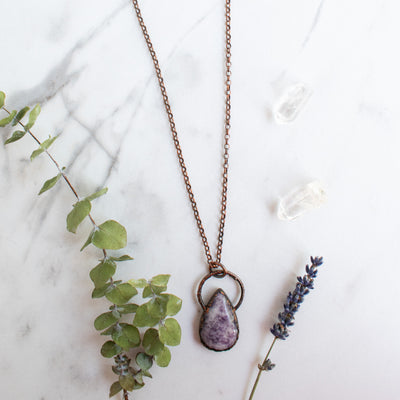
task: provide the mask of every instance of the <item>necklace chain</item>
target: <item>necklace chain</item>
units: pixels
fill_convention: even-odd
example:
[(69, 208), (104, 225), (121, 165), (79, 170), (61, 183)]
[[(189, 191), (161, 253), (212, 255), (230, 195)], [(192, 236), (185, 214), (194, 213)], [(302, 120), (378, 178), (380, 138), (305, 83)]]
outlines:
[(158, 59), (145, 24), (139, 7), (138, 0), (132, 0), (134, 8), (154, 65), (166, 111), (168, 116), (171, 132), (188, 195), (203, 244), (205, 252), (210, 268), (214, 268), (213, 263), (220, 264), (221, 260), (222, 249), (226, 216), (227, 201), (229, 154), (229, 149), (231, 110), (231, 10), (230, 8), (231, 0), (226, 0), (225, 7), (225, 42), (226, 46), (225, 55), (225, 109), (224, 142), (223, 166), (222, 181), (221, 206), (219, 226), (218, 239), (215, 263), (210, 252), (210, 248), (200, 216), (195, 198), (192, 189), (184, 160), (172, 111), (170, 106), (166, 88), (159, 64)]

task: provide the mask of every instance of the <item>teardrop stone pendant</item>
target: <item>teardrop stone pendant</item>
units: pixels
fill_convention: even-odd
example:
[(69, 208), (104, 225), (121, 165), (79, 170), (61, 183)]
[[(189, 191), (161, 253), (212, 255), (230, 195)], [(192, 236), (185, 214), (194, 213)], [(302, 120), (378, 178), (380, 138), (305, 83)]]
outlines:
[(228, 350), (234, 346), (238, 339), (239, 333), (239, 326), (235, 310), (231, 302), (223, 290), (219, 288), (215, 292), (206, 306), (201, 317), (199, 330), (201, 342), (209, 349), (216, 351), (223, 351)]

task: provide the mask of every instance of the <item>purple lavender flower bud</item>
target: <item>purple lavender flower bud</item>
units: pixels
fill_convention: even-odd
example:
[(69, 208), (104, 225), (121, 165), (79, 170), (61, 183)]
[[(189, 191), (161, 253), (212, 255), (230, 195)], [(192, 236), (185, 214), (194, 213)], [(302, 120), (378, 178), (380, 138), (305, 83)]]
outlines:
[(311, 257), (311, 268), (308, 264), (306, 267), (306, 274), (302, 277), (297, 277), (297, 281), (296, 286), (293, 292), (289, 292), (284, 306), (284, 311), (278, 314), (278, 318), (279, 322), (274, 324), (270, 331), (277, 339), (285, 340), (289, 335), (288, 327), (294, 325), (294, 315), (298, 310), (301, 304), (304, 300), (304, 296), (308, 294), (310, 290), (314, 288), (314, 279), (317, 275), (318, 267), (323, 264), (323, 257)]

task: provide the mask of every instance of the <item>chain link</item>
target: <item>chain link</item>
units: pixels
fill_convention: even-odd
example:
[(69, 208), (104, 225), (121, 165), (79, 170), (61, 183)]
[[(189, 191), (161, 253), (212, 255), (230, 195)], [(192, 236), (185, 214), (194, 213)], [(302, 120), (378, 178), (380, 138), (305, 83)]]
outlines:
[(138, 0), (132, 0), (135, 11), (153, 62), (159, 84), (173, 139), (187, 192), (202, 241), (204, 246), (205, 254), (211, 270), (213, 264), (221, 262), (222, 249), (226, 216), (227, 202), (229, 156), (229, 149), (231, 110), (231, 10), (230, 8), (231, 0), (226, 0), (225, 9), (225, 32), (226, 54), (225, 65), (226, 69), (225, 86), (225, 113), (224, 136), (223, 170), (222, 179), (221, 208), (220, 216), (217, 248), (215, 261), (214, 262), (210, 252), (210, 248), (200, 216), (190, 182), (182, 152), (176, 128), (172, 111), (170, 106), (166, 88), (160, 67), (158, 59), (145, 24), (139, 7)]

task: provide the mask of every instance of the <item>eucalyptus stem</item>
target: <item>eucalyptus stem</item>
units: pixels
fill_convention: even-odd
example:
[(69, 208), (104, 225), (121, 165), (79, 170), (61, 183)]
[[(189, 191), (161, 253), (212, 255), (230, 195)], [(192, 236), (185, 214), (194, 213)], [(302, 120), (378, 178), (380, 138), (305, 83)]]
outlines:
[[(77, 199), (79, 202), (80, 198), (80, 197), (67, 176), (62, 169), (59, 164), (47, 149), (44, 150), (44, 151), (56, 167), (66, 183)], [(18, 124), (24, 128), (24, 130), (28, 132), (29, 134), (37, 143), (41, 147), (42, 143), (33, 133), (30, 129), (26, 130), (25, 125), (20, 121), (18, 121)], [(94, 227), (98, 226), (89, 212), (88, 216)], [(12, 113), (8, 110), (7, 110), (3, 105), (2, 109), (10, 115)], [(103, 248), (103, 252), (106, 257), (106, 252)]]
[[(55, 159), (47, 149), (46, 148), (44, 152), (45, 152), (56, 167), (66, 183), (77, 199), (78, 201), (80, 200), (80, 196), (78, 194), (76, 190), (71, 183), (68, 177), (64, 172), (57, 161)], [(30, 129), (26, 130), (25, 128), (25, 124), (18, 120), (18, 124), (23, 127), (25, 131), (27, 131), (32, 138), (36, 141), (39, 146), (41, 146), (41, 142), (33, 133)], [(90, 213), (89, 214), (88, 216), (94, 227), (98, 227), (94, 220)], [(10, 115), (10, 111), (3, 106), (2, 109)], [(106, 256), (105, 250), (102, 251), (105, 253)]]
[[(59, 164), (49, 152), (46, 148), (45, 152), (54, 164), (73, 193), (78, 200), (80, 199), (79, 195), (78, 195), (76, 190), (72, 185), (68, 178), (61, 168)], [(32, 138), (36, 141), (39, 146), (42, 144), (40, 140), (34, 135), (30, 129), (26, 130), (24, 124), (20, 121), (18, 121), (18, 124), (23, 127), (25, 131), (27, 131)], [(3, 106), (3, 110), (7, 112), (10, 116), (11, 114), (12, 113)], [(91, 222), (95, 225), (96, 225), (92, 219), (90, 216)]]
[[(66, 183), (78, 201), (82, 200), (81, 199), (77, 191), (72, 184), (68, 177), (60, 166), (60, 165), (52, 155), (46, 148), (44, 151), (56, 167), (59, 172)], [(35, 135), (30, 129), (26, 129), (26, 126), (19, 119), (18, 123), (35, 141), (41, 147), (42, 143)], [(88, 216), (94, 228), (97, 228), (98, 226), (93, 218), (89, 212)], [(129, 395), (127, 390), (123, 389), (123, 394), (124, 400), (129, 400)], [(103, 247), (102, 252), (105, 260), (108, 256), (107, 251)], [(11, 115), (11, 112), (3, 106), (1, 108), (9, 115)], [(113, 283), (113, 279), (111, 277), (110, 282)], [(116, 306), (115, 303), (111, 305)]]
[(266, 355), (262, 364), (258, 367), (259, 369), (255, 382), (254, 382), (252, 390), (250, 395), (249, 400), (252, 400), (259, 382), (261, 375), (264, 370), (260, 366), (266, 363), (274, 345), (276, 343), (277, 337), (275, 337)]
[[(127, 254), (116, 257), (108, 255), (107, 250), (119, 250), (127, 246), (127, 233), (125, 227), (116, 221), (110, 219), (98, 226), (90, 213), (93, 200), (105, 194), (108, 189), (103, 188), (82, 199), (61, 166), (48, 150), (58, 136), (52, 136), (42, 142), (31, 130), (41, 110), (40, 104), (36, 104), (29, 114), (29, 120), (24, 125), (21, 121), (30, 109), (27, 105), (19, 111), (15, 110), (11, 112), (4, 107), (5, 93), (0, 90), (0, 110), (4, 110), (9, 116), (0, 120), (0, 127), (20, 125), (24, 130), (16, 130), (4, 141), (5, 145), (15, 142), (26, 136), (30, 136), (39, 146), (30, 156), (31, 161), (42, 153), (46, 153), (58, 171), (57, 175), (45, 181), (38, 194), (40, 195), (54, 187), (62, 177), (77, 200), (68, 214), (66, 220), (68, 232), (75, 233), (85, 218), (89, 217), (93, 227), (81, 251), (91, 244), (98, 248), (102, 253), (103, 257), (98, 265), (91, 269), (89, 275), (94, 285), (91, 298), (106, 298), (111, 304), (107, 312), (101, 314), (94, 320), (94, 329), (111, 338), (102, 345), (100, 352), (104, 358), (115, 358), (112, 370), (119, 378), (110, 386), (109, 397), (119, 394), (125, 400), (129, 400), (129, 393), (145, 386), (144, 377), (153, 378), (149, 371), (154, 363), (161, 367), (167, 367), (171, 360), (171, 353), (168, 346), (178, 346), (181, 340), (181, 329), (177, 319), (171, 318), (181, 310), (182, 299), (166, 292), (170, 274), (161, 274), (154, 276), (151, 280), (143, 279), (132, 279), (126, 282), (112, 279), (117, 270), (117, 263), (134, 259)], [(142, 289), (142, 297), (151, 299), (139, 306), (131, 301), (139, 293), (138, 289)], [(133, 323), (126, 323), (122, 316), (134, 313)], [(148, 328), (143, 334), (138, 328)], [(129, 353), (133, 348), (137, 349), (136, 353)]]

